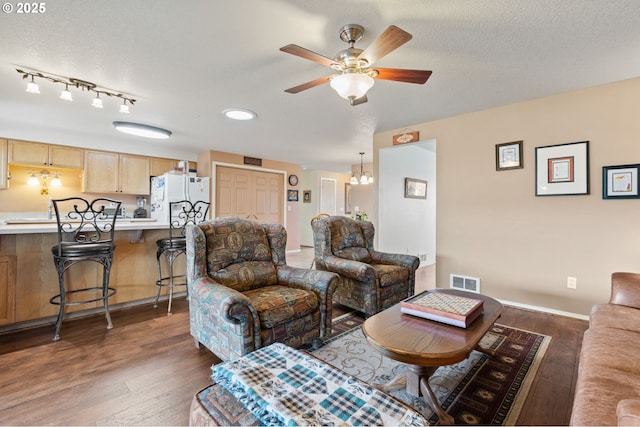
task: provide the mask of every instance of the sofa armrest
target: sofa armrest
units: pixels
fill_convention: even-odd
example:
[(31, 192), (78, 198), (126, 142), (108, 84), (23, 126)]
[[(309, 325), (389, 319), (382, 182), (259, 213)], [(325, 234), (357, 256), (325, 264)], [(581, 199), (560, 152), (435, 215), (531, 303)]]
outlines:
[(369, 251), (373, 262), (380, 264), (396, 265), (408, 268), (409, 270), (413, 272), (419, 267), (420, 263), (419, 258), (413, 255), (388, 253), (376, 251)]
[(617, 272), (612, 274), (611, 285), (611, 295), (609, 303), (614, 304), (627, 306), (635, 308), (640, 308), (640, 274), (635, 273)]
[(279, 284), (291, 287), (301, 288), (315, 293), (318, 297), (321, 310), (321, 320), (322, 328), (320, 332), (320, 339), (324, 339), (331, 331), (332, 313), (332, 302), (333, 294), (341, 280), (339, 275), (328, 271), (314, 270), (292, 267), (287, 265), (277, 266), (277, 275)]
[(625, 399), (618, 402), (616, 412), (618, 419), (618, 426), (636, 426), (640, 425), (640, 397), (635, 399)]
[(333, 272), (355, 280), (367, 283), (372, 283), (375, 281), (376, 275), (375, 269), (369, 264), (353, 260), (340, 258), (333, 255), (323, 257), (321, 261), (327, 271)]

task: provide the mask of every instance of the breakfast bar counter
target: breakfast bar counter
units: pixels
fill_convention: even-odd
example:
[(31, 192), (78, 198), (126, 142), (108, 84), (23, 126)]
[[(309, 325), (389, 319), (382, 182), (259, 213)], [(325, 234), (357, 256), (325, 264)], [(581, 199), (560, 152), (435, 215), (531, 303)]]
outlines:
[[(49, 303), (50, 298), (59, 293), (57, 275), (51, 249), (57, 242), (56, 222), (44, 219), (4, 220), (0, 222), (0, 331), (54, 322), (58, 307)], [(158, 288), (155, 284), (157, 279), (156, 240), (169, 236), (168, 224), (146, 219), (128, 219), (116, 220), (115, 249), (109, 286), (116, 288), (116, 294), (108, 300), (111, 307), (145, 304), (154, 300)], [(91, 286), (101, 281), (102, 267), (96, 263), (86, 262), (67, 273), (71, 289)], [(68, 307), (68, 312), (91, 312), (97, 310), (99, 303)], [(184, 261), (179, 260), (176, 264), (178, 268), (176, 274), (184, 273)]]

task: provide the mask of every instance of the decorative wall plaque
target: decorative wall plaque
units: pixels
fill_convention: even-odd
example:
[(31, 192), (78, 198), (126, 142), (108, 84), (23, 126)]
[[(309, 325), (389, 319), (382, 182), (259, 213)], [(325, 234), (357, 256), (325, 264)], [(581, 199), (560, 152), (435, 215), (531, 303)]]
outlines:
[(417, 131), (406, 131), (406, 132), (399, 134), (393, 136), (393, 145), (396, 145), (403, 144), (411, 142), (415, 142), (419, 140), (419, 132)]

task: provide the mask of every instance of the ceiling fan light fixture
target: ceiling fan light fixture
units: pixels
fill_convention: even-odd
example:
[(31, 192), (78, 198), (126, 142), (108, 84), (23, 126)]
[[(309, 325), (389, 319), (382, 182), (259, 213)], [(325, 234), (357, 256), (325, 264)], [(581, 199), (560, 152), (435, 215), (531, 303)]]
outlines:
[(256, 113), (250, 110), (246, 109), (234, 108), (226, 109), (221, 112), (228, 118), (235, 120), (239, 120), (243, 121), (247, 120), (251, 120), (257, 117)]
[(169, 138), (172, 134), (172, 132), (168, 130), (148, 125), (138, 123), (130, 122), (114, 121), (113, 125), (118, 131), (132, 135), (150, 138), (159, 139), (165, 139)]
[(330, 86), (343, 98), (351, 100), (358, 99), (364, 96), (367, 92), (374, 84), (374, 79), (367, 74), (359, 73), (346, 73), (333, 77), (330, 81)]

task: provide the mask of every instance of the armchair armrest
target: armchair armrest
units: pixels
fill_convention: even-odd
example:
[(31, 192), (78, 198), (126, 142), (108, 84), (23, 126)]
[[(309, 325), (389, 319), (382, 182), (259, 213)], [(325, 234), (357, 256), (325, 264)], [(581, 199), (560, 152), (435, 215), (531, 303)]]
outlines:
[(413, 255), (388, 253), (371, 250), (369, 250), (373, 262), (380, 264), (388, 264), (392, 265), (403, 266), (411, 270), (411, 271), (415, 271), (419, 266), (420, 262), (419, 258)]
[(333, 294), (341, 280), (339, 275), (328, 271), (312, 270), (301, 268), (297, 268), (286, 265), (277, 266), (277, 271), (278, 283), (286, 286), (300, 288), (313, 292), (318, 296), (320, 308), (322, 329), (319, 338), (324, 339), (326, 335), (331, 332), (332, 312), (332, 302)]
[(625, 399), (618, 402), (616, 410), (617, 415), (618, 419), (618, 426), (636, 426), (640, 425), (640, 399)]
[(367, 283), (374, 283), (376, 276), (375, 270), (371, 265), (358, 261), (340, 258), (333, 255), (322, 257), (322, 262), (328, 271), (337, 273), (352, 279)]
[(611, 304), (623, 305), (635, 308), (640, 308), (640, 274), (620, 272), (612, 273), (611, 294), (609, 302)]
[(189, 297), (204, 301), (211, 315), (218, 317), (221, 321), (237, 325), (239, 324), (248, 323), (247, 327), (253, 332), (254, 344), (254, 348), (261, 348), (260, 335), (260, 324), (259, 317), (251, 303), (248, 297), (240, 292), (216, 282), (208, 276), (196, 278), (190, 285)]

